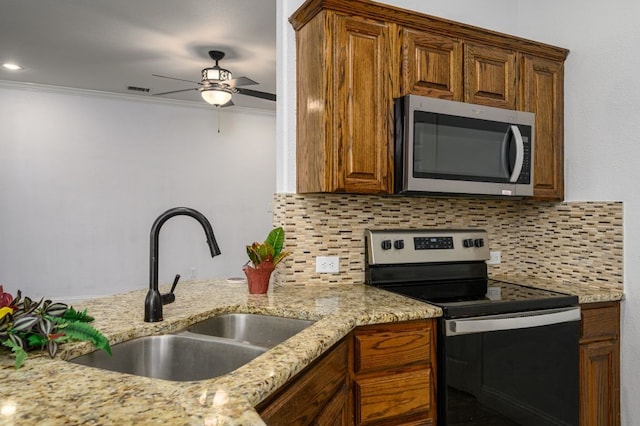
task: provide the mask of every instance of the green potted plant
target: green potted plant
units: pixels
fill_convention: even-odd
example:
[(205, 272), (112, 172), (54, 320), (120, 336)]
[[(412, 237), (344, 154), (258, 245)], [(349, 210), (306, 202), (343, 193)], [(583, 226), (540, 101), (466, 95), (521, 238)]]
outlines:
[[(282, 227), (278, 227), (271, 230), (266, 239), (263, 243), (255, 242), (251, 245), (246, 246), (247, 254), (250, 260), (244, 265), (243, 270), (247, 278), (249, 291), (252, 294), (263, 294), (267, 292), (270, 278), (272, 273), (279, 262), (290, 253), (282, 250), (284, 241), (285, 234)], [(252, 267), (249, 263), (253, 263)]]
[(87, 314), (87, 310), (79, 311), (65, 304), (42, 299), (37, 302), (26, 296), (23, 298), (19, 289), (15, 299), (9, 293), (5, 293), (0, 284), (0, 351), (11, 350), (15, 357), (15, 367), (20, 368), (27, 357), (27, 351), (38, 349), (46, 350), (52, 359), (57, 352), (60, 343), (75, 341), (89, 341), (96, 347), (111, 354), (109, 343), (106, 337), (87, 323), (92, 322), (94, 318)]

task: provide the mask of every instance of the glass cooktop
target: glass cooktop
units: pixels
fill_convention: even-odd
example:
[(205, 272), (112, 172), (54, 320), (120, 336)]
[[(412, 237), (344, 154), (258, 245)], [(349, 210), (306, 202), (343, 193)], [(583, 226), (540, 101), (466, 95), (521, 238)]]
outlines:
[(538, 310), (574, 306), (578, 306), (578, 297), (552, 291), (535, 288), (524, 285), (488, 279), (485, 296), (470, 298), (436, 299), (429, 298), (429, 285), (424, 286), (418, 285), (396, 286), (387, 290), (398, 293), (442, 307), (445, 318), (466, 316), (487, 315)]

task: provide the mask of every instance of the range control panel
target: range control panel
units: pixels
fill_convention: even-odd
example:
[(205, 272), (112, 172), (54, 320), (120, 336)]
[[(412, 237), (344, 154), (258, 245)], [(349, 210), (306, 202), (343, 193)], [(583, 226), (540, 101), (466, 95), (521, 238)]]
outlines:
[(486, 231), (479, 229), (425, 229), (421, 230), (365, 230), (365, 237), (367, 260), (369, 265), (442, 262), (477, 261), (488, 260), (490, 256), (488, 238)]

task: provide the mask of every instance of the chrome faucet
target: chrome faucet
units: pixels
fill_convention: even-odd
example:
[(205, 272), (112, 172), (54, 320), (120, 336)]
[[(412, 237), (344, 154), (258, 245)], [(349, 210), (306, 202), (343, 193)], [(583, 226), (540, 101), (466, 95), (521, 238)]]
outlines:
[(160, 229), (165, 222), (172, 217), (180, 215), (184, 215), (189, 216), (197, 220), (202, 226), (207, 237), (207, 242), (209, 246), (212, 257), (221, 254), (215, 238), (211, 224), (204, 215), (193, 209), (185, 207), (177, 207), (168, 210), (159, 216), (152, 225), (150, 235), (150, 275), (149, 290), (145, 299), (145, 307), (144, 322), (157, 322), (163, 320), (163, 304), (172, 303), (175, 299), (173, 292), (180, 275), (176, 276), (170, 293), (161, 295), (158, 288), (158, 267), (159, 237)]

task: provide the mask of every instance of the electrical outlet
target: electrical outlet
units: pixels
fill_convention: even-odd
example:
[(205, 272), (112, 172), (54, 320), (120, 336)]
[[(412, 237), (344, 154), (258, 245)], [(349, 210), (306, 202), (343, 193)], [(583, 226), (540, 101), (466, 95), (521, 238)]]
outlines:
[(339, 273), (339, 256), (316, 256), (316, 273)]
[(196, 266), (192, 266), (190, 269), (190, 272), (189, 279), (193, 280), (197, 279), (198, 275), (198, 271)]
[(499, 251), (490, 251), (490, 257), (488, 261), (487, 260), (487, 264), (494, 265), (500, 264), (501, 262), (501, 252)]

